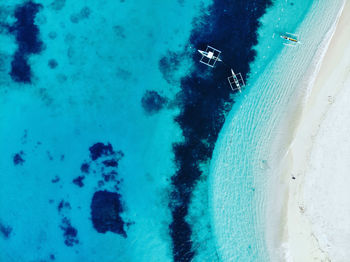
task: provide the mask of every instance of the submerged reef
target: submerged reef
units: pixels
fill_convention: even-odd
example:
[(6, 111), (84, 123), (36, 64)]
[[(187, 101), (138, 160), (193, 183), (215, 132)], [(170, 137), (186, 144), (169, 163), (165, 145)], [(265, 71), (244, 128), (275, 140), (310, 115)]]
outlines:
[(143, 96), (141, 102), (142, 106), (144, 110), (147, 114), (153, 114), (163, 109), (167, 102), (167, 99), (161, 96), (155, 91), (152, 90), (152, 91), (147, 90)]
[(83, 163), (80, 168), (80, 169), (82, 173), (87, 173), (88, 174), (90, 170), (90, 167), (88, 163)]
[(25, 83), (31, 83), (31, 69), (29, 65), (28, 60), (29, 55), (34, 54), (38, 54), (43, 48), (43, 44), (39, 37), (39, 31), (38, 27), (34, 22), (36, 15), (42, 7), (42, 4), (37, 4), (31, 1), (29, 1), (17, 7), (14, 14), (16, 21), (13, 25), (8, 27), (9, 32), (15, 36), (18, 47), (15, 53), (11, 64), (11, 68), (10, 75), (13, 81)]
[(2, 236), (6, 239), (8, 239), (10, 237), (10, 233), (11, 234), (13, 229), (11, 229), (13, 228), (7, 225), (3, 225), (5, 224), (0, 223), (0, 232)]
[(98, 191), (94, 193), (91, 204), (91, 214), (93, 225), (97, 232), (101, 233), (105, 233), (109, 231), (122, 235), (125, 239), (127, 236), (124, 227), (125, 223), (120, 215), (123, 211), (121, 200), (121, 194), (114, 192), (102, 191)]
[(21, 151), (20, 152), (15, 154), (13, 157), (13, 161), (14, 165), (23, 165), (23, 164), (25, 161), (23, 157), (24, 153), (25, 152)]
[(95, 144), (89, 148), (90, 154), (91, 159), (94, 161), (103, 156), (110, 156), (115, 154), (115, 153), (111, 144), (109, 143), (106, 145), (100, 142)]
[[(180, 114), (174, 119), (182, 129), (184, 141), (173, 145), (173, 150), (175, 155), (176, 173), (171, 177), (172, 187), (171, 197), (169, 205), (172, 216), (172, 221), (169, 227), (172, 240), (174, 261), (192, 261), (195, 256), (196, 251), (192, 244), (192, 230), (190, 225), (186, 220), (193, 190), (202, 174), (200, 166), (210, 160), (220, 130), (223, 125), (226, 115), (233, 105), (232, 91), (227, 85), (226, 79), (230, 72), (230, 67), (236, 69), (245, 79), (249, 71), (249, 63), (253, 61), (256, 54), (252, 47), (257, 44), (257, 30), (259, 26), (259, 19), (271, 4), (270, 0), (257, 2), (253, 1), (234, 1), (214, 0), (208, 11), (194, 21), (194, 27), (190, 37), (190, 45), (204, 50), (207, 44), (219, 48), (222, 52), (224, 61), (232, 64), (227, 67), (219, 63), (216, 69), (209, 68), (202, 64), (195, 62), (192, 72), (181, 79), (181, 90), (177, 96), (180, 109)], [(197, 61), (197, 54), (193, 53), (192, 60)], [(168, 64), (161, 60), (161, 66)]]
[(50, 59), (48, 62), (48, 66), (52, 69), (56, 68), (58, 65), (57, 61), (54, 59)]
[(168, 51), (166, 55), (160, 59), (158, 64), (160, 72), (161, 72), (164, 79), (170, 84), (174, 82), (174, 78), (173, 74), (178, 68), (180, 64), (179, 56), (177, 53), (170, 51)]
[[(80, 168), (82, 173), (84, 173), (87, 177), (91, 175), (100, 176), (96, 186), (100, 189), (94, 193), (92, 197), (90, 206), (91, 214), (91, 218), (93, 226), (98, 233), (112, 232), (120, 235), (126, 238), (127, 236), (126, 230), (130, 223), (123, 220), (121, 214), (124, 209), (122, 201), (122, 196), (119, 192), (119, 186), (122, 180), (123, 179), (118, 178), (118, 169), (119, 161), (124, 157), (124, 153), (121, 150), (115, 151), (110, 143), (97, 142), (89, 148), (90, 156), (90, 161), (84, 161)], [(72, 181), (79, 186), (83, 186), (82, 181), (86, 176), (80, 176)]]
[(72, 182), (79, 187), (83, 187), (84, 185), (83, 181), (85, 178), (85, 176), (79, 176), (75, 178), (75, 180), (74, 178)]
[(64, 217), (62, 220), (62, 224), (60, 226), (64, 233), (63, 235), (64, 237), (64, 242), (66, 246), (71, 247), (79, 243), (79, 239), (78, 241), (77, 236), (78, 232), (77, 229), (72, 226), (70, 221), (68, 218)]
[(57, 208), (59, 213), (60, 212), (63, 210), (70, 210), (71, 208), (71, 206), (69, 202), (62, 200), (61, 200)]

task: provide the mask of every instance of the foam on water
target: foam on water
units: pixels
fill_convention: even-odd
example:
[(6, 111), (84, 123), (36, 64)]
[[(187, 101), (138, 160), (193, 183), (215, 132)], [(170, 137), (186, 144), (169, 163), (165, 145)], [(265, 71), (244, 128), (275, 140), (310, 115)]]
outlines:
[[(306, 92), (306, 83), (315, 67), (313, 63), (314, 56), (327, 32), (331, 29), (343, 1), (327, 1), (320, 3), (312, 3), (312, 1), (293, 1), (293, 7), (286, 1), (279, 1), (262, 19), (263, 25), (260, 31), (260, 41), (256, 48), (259, 54), (252, 67), (252, 73), (248, 81), (249, 85), (231, 111), (220, 134), (213, 156), (210, 178), (211, 179), (210, 200), (212, 219), (217, 250), (222, 261), (276, 261), (279, 256), (277, 248), (280, 244), (277, 239), (279, 231), (279, 222), (281, 207), (281, 199), (270, 199), (274, 195), (270, 190), (275, 188), (269, 186), (277, 179), (273, 171), (276, 159), (283, 155), (285, 149), (271, 151), (271, 142), (275, 137), (284, 135), (277, 133), (277, 126), (289, 124), (282, 121), (284, 116), (291, 111), (287, 110), (298, 101), (299, 96)], [(278, 36), (281, 32), (294, 30), (299, 33), (302, 44), (295, 48), (284, 47), (276, 48), (274, 46), (283, 44)]]

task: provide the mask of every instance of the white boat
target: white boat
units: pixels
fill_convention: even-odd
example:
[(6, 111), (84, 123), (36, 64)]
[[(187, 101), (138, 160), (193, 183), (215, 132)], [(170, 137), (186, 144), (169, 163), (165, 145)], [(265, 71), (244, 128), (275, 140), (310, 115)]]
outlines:
[(212, 47), (208, 45), (205, 51), (202, 50), (198, 50), (198, 52), (202, 55), (202, 59), (201, 57), (200, 62), (207, 65), (211, 67), (214, 67), (217, 61), (222, 62), (222, 61), (219, 57), (221, 53), (221, 51)]
[(242, 87), (246, 86), (245, 85), (245, 83), (241, 74), (242, 73), (235, 74), (232, 68), (231, 71), (232, 75), (231, 76), (227, 78), (229, 83), (232, 90), (233, 91), (239, 90), (237, 91), (241, 92)]

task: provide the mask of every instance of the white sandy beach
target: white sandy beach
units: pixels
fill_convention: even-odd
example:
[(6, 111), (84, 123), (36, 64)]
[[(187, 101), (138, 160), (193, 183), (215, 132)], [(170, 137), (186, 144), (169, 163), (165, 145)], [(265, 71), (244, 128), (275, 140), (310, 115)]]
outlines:
[(339, 21), (312, 88), (311, 92), (303, 104), (293, 130), (291, 130), (293, 138), (282, 164), (284, 182), (287, 186), (286, 208), (283, 221), (282, 246), (284, 253), (284, 260), (299, 262), (324, 261), (341, 262), (350, 261), (350, 250), (348, 246), (350, 242), (350, 107), (350, 99), (350, 1), (347, 1), (340, 17)]

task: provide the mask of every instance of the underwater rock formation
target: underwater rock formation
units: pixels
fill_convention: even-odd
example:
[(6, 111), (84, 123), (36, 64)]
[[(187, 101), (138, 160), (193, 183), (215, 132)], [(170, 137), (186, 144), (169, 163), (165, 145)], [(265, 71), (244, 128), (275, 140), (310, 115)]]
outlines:
[(124, 229), (124, 221), (120, 215), (123, 211), (121, 200), (121, 196), (119, 193), (104, 191), (98, 191), (94, 193), (91, 204), (91, 214), (93, 225), (97, 232), (101, 233), (105, 233), (108, 231), (116, 233), (121, 235), (125, 238), (127, 237), (126, 233)]

